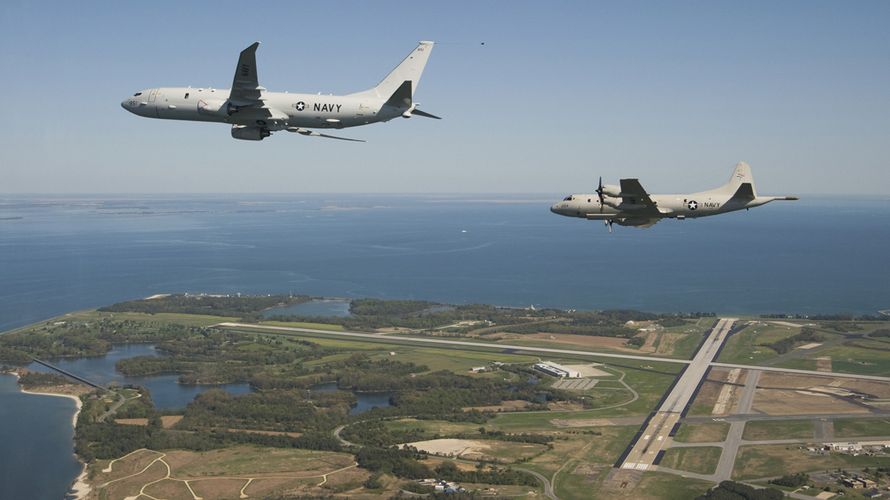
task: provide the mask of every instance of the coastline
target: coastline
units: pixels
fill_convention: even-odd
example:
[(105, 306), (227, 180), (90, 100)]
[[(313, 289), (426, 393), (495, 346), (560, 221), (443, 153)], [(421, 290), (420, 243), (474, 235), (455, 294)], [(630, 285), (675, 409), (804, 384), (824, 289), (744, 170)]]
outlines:
[[(81, 462), (82, 466), (81, 472), (71, 485), (69, 493), (66, 497), (70, 497), (76, 500), (85, 500), (92, 489), (86, 481), (87, 473), (87, 465), (80, 460), (75, 452), (76, 459)], [(72, 428), (76, 430), (77, 420), (83, 404), (80, 398), (74, 395), (41, 391), (30, 391), (25, 389), (19, 385), (20, 392), (24, 394), (43, 396), (62, 397), (72, 399), (75, 403), (75, 411), (72, 416)], [(16, 377), (17, 381), (21, 378), (20, 374), (15, 371), (8, 372)]]

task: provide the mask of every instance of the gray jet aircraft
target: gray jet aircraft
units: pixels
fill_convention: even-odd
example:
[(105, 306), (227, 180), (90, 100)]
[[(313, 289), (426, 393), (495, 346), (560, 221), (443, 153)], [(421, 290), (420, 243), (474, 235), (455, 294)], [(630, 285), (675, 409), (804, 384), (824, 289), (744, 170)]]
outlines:
[(231, 124), (232, 138), (259, 141), (277, 131), (284, 130), (304, 135), (363, 142), (358, 140), (324, 134), (310, 129), (338, 129), (388, 121), (397, 117), (409, 118), (416, 115), (436, 119), (440, 117), (419, 110), (413, 96), (435, 42), (421, 41), (417, 47), (388, 75), (375, 87), (361, 92), (340, 96), (316, 94), (270, 92), (258, 84), (255, 54), (260, 42), (254, 43), (241, 52), (231, 89), (197, 88), (153, 88), (140, 91), (120, 102), (123, 108), (137, 115), (152, 118), (225, 123)]
[(798, 200), (796, 196), (757, 196), (750, 166), (743, 161), (735, 166), (729, 182), (715, 189), (691, 194), (649, 195), (635, 178), (620, 180), (620, 186), (602, 184), (601, 177), (598, 188), (591, 194), (574, 194), (551, 206), (550, 210), (554, 213), (565, 216), (604, 221), (611, 233), (613, 224), (646, 228), (665, 218), (683, 219), (710, 216), (759, 206), (775, 200)]

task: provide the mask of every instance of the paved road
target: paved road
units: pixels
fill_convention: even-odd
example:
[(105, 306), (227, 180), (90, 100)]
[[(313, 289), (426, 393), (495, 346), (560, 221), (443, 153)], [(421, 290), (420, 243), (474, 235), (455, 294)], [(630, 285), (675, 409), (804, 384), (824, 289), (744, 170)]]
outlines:
[[(714, 476), (714, 480), (719, 482), (723, 480), (730, 479), (739, 447), (741, 443), (746, 421), (732, 421), (726, 439), (722, 446), (722, 451)], [(745, 385), (740, 396), (737, 414), (744, 415), (750, 413), (752, 406), (756, 387), (762, 371), (756, 370), (749, 370), (746, 377)]]
[(716, 362), (711, 364), (714, 367), (728, 368), (755, 369), (770, 372), (777, 372), (819, 376), (824, 377), (849, 378), (865, 380), (890, 381), (890, 377), (870, 375), (836, 372), (828, 372), (777, 367), (760, 366), (756, 365), (733, 364)]
[(735, 320), (730, 318), (721, 318), (711, 332), (658, 410), (645, 427), (640, 438), (634, 445), (620, 467), (624, 469), (646, 470), (651, 467), (659, 452), (670, 442), (669, 433), (680, 418), (682, 413), (694, 395), (695, 391), (730, 330)]
[(759, 414), (737, 415), (731, 415), (723, 417), (703, 416), (688, 416), (683, 418), (681, 422), (688, 423), (708, 423), (718, 421), (732, 422), (735, 421), (773, 421), (792, 420), (829, 419), (833, 420), (842, 419), (857, 419), (886, 418), (890, 417), (890, 411), (877, 411), (870, 413), (846, 413), (824, 414), (811, 414), (767, 415)]
[(514, 350), (528, 352), (555, 354), (567, 354), (577, 356), (586, 356), (600, 358), (609, 358), (628, 359), (651, 362), (662, 362), (682, 364), (690, 364), (689, 360), (649, 356), (597, 352), (591, 351), (562, 349), (526, 346), (495, 343), (489, 343), (400, 336), (392, 336), (379, 334), (324, 330), (303, 328), (224, 322), (212, 326), (220, 327), (300, 333), (308, 333), (357, 338), (379, 341), (394, 342), (437, 344), (472, 347), (479, 347), (497, 350)]

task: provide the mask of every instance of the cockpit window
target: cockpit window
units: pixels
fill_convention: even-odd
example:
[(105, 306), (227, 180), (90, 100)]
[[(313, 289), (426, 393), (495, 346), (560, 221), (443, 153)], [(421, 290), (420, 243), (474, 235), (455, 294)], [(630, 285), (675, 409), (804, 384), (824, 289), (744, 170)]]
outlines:
[(567, 196), (562, 200), (565, 201), (570, 201), (574, 198), (570, 195), (568, 196)]
[(138, 92), (134, 94), (134, 98), (136, 96), (140, 96), (142, 93), (143, 92)]

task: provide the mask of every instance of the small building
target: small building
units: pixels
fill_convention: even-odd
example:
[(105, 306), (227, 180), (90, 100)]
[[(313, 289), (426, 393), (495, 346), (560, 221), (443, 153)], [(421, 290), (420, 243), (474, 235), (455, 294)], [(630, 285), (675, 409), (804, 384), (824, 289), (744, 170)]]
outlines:
[(835, 442), (831, 443), (826, 443), (826, 446), (830, 448), (831, 451), (850, 452), (858, 452), (862, 450), (862, 445), (857, 442)]
[(473, 373), (481, 373), (487, 371), (487, 368), (484, 366), (480, 367), (472, 367), (469, 371)]
[(534, 369), (555, 377), (564, 378), (580, 378), (580, 371), (566, 367), (550, 361), (545, 361), (534, 364)]

